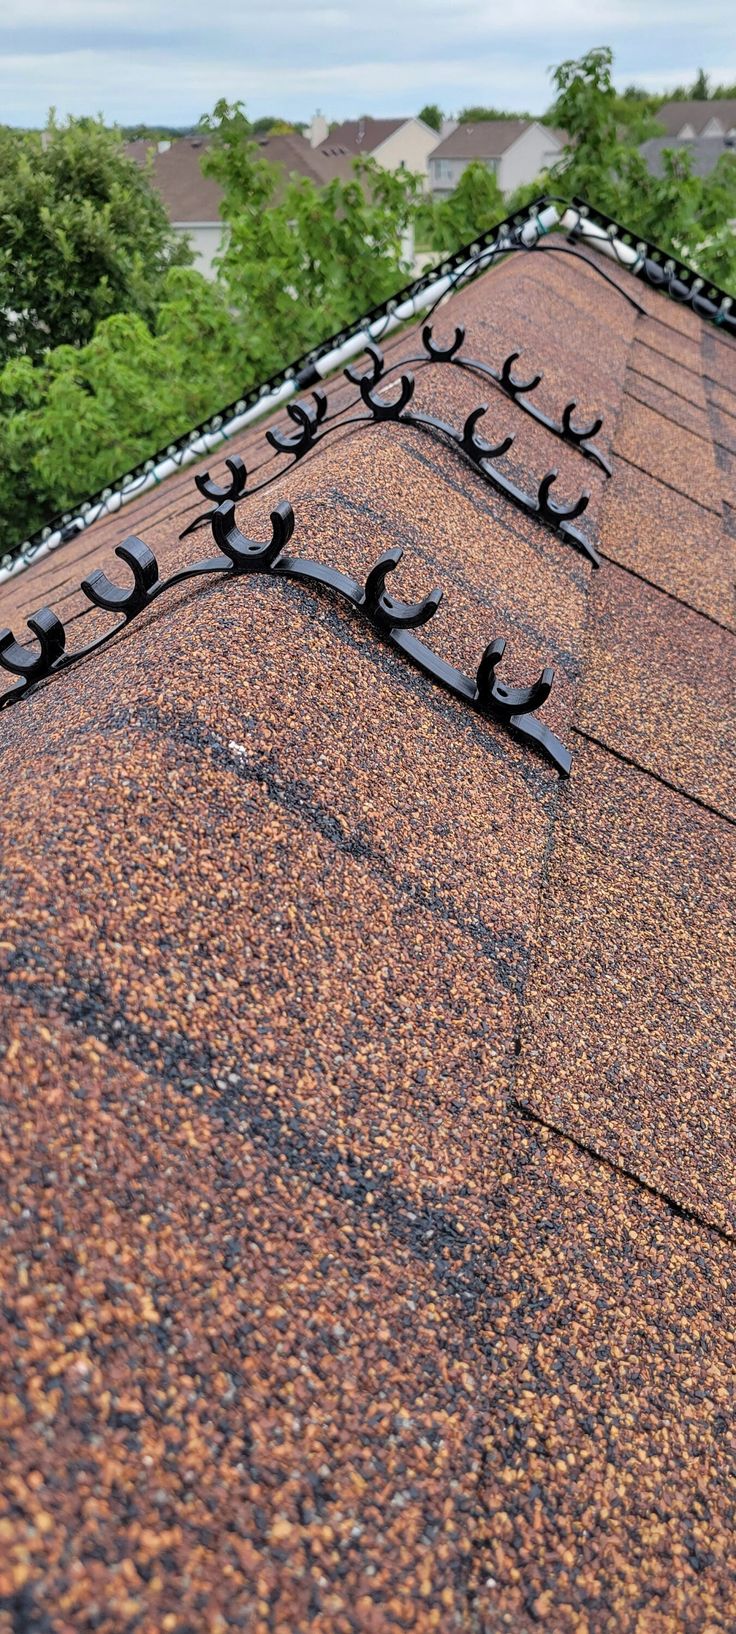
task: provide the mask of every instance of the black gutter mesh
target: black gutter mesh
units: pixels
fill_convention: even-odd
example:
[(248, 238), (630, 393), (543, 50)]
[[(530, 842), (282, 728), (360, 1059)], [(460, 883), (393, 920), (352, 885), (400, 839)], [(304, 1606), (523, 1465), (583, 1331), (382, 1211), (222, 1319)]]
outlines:
[[(672, 298), (686, 304), (695, 304), (670, 288), (668, 282), (673, 276), (688, 294), (703, 303), (708, 303), (717, 309), (725, 303), (731, 309), (736, 297), (708, 279), (680, 260), (671, 252), (653, 244), (633, 229), (627, 228), (576, 194), (571, 205), (579, 211), (581, 218), (605, 229), (612, 241), (616, 238), (631, 249), (637, 250), (663, 274), (661, 285), (657, 283)], [(693, 307), (702, 316), (710, 318), (719, 328), (724, 322), (724, 315), (701, 309), (699, 304)], [(729, 318), (725, 320), (728, 333), (734, 333), (733, 313), (729, 311)], [(577, 243), (582, 235), (573, 227), (570, 235)], [(626, 265), (618, 257), (620, 266)]]

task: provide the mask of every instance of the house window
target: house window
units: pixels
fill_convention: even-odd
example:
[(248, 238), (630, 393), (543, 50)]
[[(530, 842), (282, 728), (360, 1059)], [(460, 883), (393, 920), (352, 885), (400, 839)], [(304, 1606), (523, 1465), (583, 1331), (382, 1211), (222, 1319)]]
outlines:
[(496, 174), (498, 170), (499, 162), (498, 158), (492, 158), (485, 161), (486, 167), (494, 174)]

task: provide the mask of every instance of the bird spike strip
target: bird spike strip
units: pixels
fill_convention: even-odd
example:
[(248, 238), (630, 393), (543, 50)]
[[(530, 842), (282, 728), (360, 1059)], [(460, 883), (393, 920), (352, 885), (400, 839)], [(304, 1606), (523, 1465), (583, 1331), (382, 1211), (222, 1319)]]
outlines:
[[(496, 491), (570, 543), (598, 569), (601, 560), (591, 541), (573, 523), (588, 507), (590, 495), (586, 489), (570, 505), (558, 504), (550, 496), (559, 472), (553, 468), (540, 481), (536, 495), (528, 494), (493, 463), (507, 453), (514, 443), (513, 433), (492, 445), (479, 436), (476, 427), (489, 408), (483, 403), (472, 411), (461, 428), (411, 407), (415, 389), (414, 375), (407, 371), (400, 374), (398, 394), (393, 400), (380, 396), (375, 388), (387, 372), (380, 348), (371, 344), (366, 348), (370, 368), (362, 374), (352, 366), (344, 371), (347, 378), (359, 388), (360, 398), (368, 413), (355, 416), (343, 411), (329, 416), (325, 390), (317, 387), (310, 396), (288, 404), (286, 411), (296, 430), (269, 429), (265, 435), (277, 455), (285, 455), (294, 465), (320, 445), (333, 432), (354, 425), (397, 423), (448, 440)], [(208, 472), (194, 479), (199, 490), (214, 500), (237, 499), (260, 492), (283, 474), (283, 466), (253, 487), (247, 488), (247, 470), (241, 458), (228, 461), (233, 479), (227, 490), (212, 482)], [(497, 380), (508, 396), (520, 395), (533, 389), (542, 376), (525, 383), (514, 380), (511, 367), (520, 354), (515, 353), (507, 360)], [(589, 428), (572, 425), (573, 401), (566, 408), (566, 439), (580, 445), (601, 426), (598, 418)], [(197, 516), (182, 532), (181, 539), (212, 521), (212, 510)], [(430, 352), (421, 362), (435, 361)], [(461, 366), (476, 367), (472, 360)]]
[(603, 427), (603, 417), (597, 414), (587, 426), (573, 424), (573, 417), (578, 403), (574, 399), (565, 404), (558, 422), (546, 414), (528, 397), (543, 381), (543, 373), (535, 372), (530, 379), (522, 381), (516, 378), (512, 368), (522, 355), (519, 350), (512, 351), (506, 358), (499, 369), (484, 361), (464, 356), (459, 352), (465, 339), (464, 325), (456, 325), (453, 343), (443, 348), (434, 342), (432, 325), (426, 324), (422, 331), (422, 341), (425, 355), (407, 359), (396, 367), (427, 362), (450, 363), (466, 371), (473, 372), (491, 380), (525, 412), (556, 436), (575, 448), (598, 465), (609, 478), (613, 474), (610, 462), (592, 440)]
[(129, 536), (114, 552), (132, 571), (133, 584), (122, 588), (98, 568), (82, 581), (81, 590), (92, 604), (117, 616), (114, 626), (75, 652), (67, 652), (65, 625), (47, 606), (27, 619), (39, 646), (35, 649), (20, 644), (9, 629), (0, 631), (0, 666), (20, 679), (0, 699), (0, 709), (26, 698), (37, 685), (101, 649), (166, 591), (189, 579), (216, 573), (230, 578), (253, 572), (323, 588), (342, 597), (422, 672), (481, 715), (490, 716), (512, 734), (542, 754), (564, 778), (569, 775), (572, 755), (535, 713), (545, 703), (553, 685), (553, 670), (545, 667), (537, 681), (526, 687), (512, 688), (499, 681), (495, 672), (505, 652), (505, 641), (497, 638), (486, 647), (473, 680), (439, 657), (412, 633), (429, 622), (441, 604), (442, 590), (434, 589), (418, 603), (405, 603), (386, 592), (386, 580), (403, 559), (400, 547), (385, 551), (371, 569), (363, 585), (337, 569), (310, 559), (285, 554), (296, 524), (290, 503), (282, 501), (271, 514), (272, 537), (264, 543), (247, 539), (237, 527), (233, 500), (222, 501), (211, 515), (212, 534), (221, 554), (186, 567), (162, 580), (155, 555), (142, 540)]

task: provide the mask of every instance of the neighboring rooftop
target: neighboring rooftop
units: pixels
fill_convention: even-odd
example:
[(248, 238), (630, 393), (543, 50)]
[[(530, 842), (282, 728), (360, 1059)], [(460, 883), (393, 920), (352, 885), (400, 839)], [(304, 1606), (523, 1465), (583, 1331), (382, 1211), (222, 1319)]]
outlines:
[(664, 175), (664, 164), (663, 155), (665, 151), (683, 152), (688, 156), (693, 174), (702, 178), (709, 176), (722, 156), (729, 153), (736, 159), (736, 138), (720, 137), (697, 137), (693, 139), (684, 139), (669, 137), (650, 138), (641, 145), (640, 150), (652, 175), (659, 176)]
[[(507, 260), (452, 297), (431, 319), (438, 344), (465, 325), (464, 354), (544, 378), (530, 399), (556, 420), (575, 397), (574, 425), (604, 416), (595, 440), (612, 462), (612, 477), (477, 374), (444, 362), (416, 368), (415, 403), (457, 427), (486, 398), (485, 437), (517, 437), (495, 466), (528, 492), (555, 466), (561, 500), (591, 493), (578, 525), (604, 557), (598, 572), (570, 542), (503, 495), (442, 436), (390, 421), (344, 428), (296, 464), (273, 464), (261, 424), (235, 445), (254, 474), (283, 474), (236, 509), (244, 534), (268, 540), (275, 504), (290, 500), (297, 520), (289, 551), (365, 580), (382, 551), (403, 547), (394, 594), (412, 600), (441, 585), (446, 597), (422, 638), (471, 677), (489, 640), (507, 638), (502, 677), (518, 685), (556, 670), (542, 716), (575, 753), (567, 783), (504, 726), (436, 687), (340, 595), (262, 572), (179, 583), (102, 649), (0, 715), (3, 761), (0, 1052), (7, 1199), (0, 1245), (5, 1507), (1, 1507), (0, 1612), (12, 1630), (153, 1631), (414, 1634), (673, 1634), (733, 1630), (736, 1504), (729, 1444), (736, 1363), (736, 1062), (734, 1058), (736, 342), (608, 261), (591, 266), (561, 238)], [(131, 585), (113, 550), (126, 533), (141, 536), (166, 574), (213, 553), (209, 529), (178, 539), (203, 506), (188, 469), (7, 581), (0, 612), (17, 633), (44, 602), (66, 619), (70, 647), (107, 627), (78, 588), (96, 569)], [(390, 340), (390, 370), (422, 349), (414, 330)], [(355, 385), (328, 382), (328, 412), (356, 403)]]
[(410, 122), (409, 117), (375, 119), (367, 116), (356, 120), (347, 120), (336, 126), (322, 142), (321, 149), (328, 153), (336, 151), (348, 152), (354, 155), (371, 153), (404, 125)]
[[(125, 152), (143, 166), (148, 162), (148, 156), (152, 152), (152, 180), (164, 203), (170, 220), (177, 225), (192, 223), (221, 224), (220, 209), (222, 190), (218, 182), (202, 173), (201, 160), (208, 144), (208, 138), (196, 136), (179, 139), (169, 144), (153, 144), (140, 141), (126, 144)], [(348, 153), (325, 154), (315, 148), (297, 131), (255, 139), (260, 154), (270, 162), (281, 167), (285, 174), (295, 174), (309, 178), (322, 187), (337, 176), (346, 178), (351, 174), (352, 158)]]
[(432, 159), (447, 159), (501, 158), (508, 149), (534, 122), (524, 119), (501, 119), (460, 124), (433, 149)]
[(664, 127), (667, 135), (690, 137), (694, 136), (723, 135), (736, 130), (736, 99), (712, 99), (700, 101), (675, 101), (665, 104), (657, 109), (655, 117)]

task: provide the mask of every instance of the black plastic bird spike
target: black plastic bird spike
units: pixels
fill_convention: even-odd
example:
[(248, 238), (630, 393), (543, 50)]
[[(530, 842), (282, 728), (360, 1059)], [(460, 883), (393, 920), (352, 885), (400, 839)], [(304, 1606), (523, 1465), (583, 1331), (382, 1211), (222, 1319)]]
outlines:
[(388, 573), (396, 569), (403, 557), (403, 550), (398, 546), (385, 552), (370, 571), (365, 582), (362, 604), (367, 614), (378, 623), (388, 628), (418, 628), (427, 623), (435, 614), (442, 599), (442, 589), (436, 588), (419, 603), (407, 604), (388, 595), (385, 590), (385, 580)]
[(30, 650), (17, 642), (11, 630), (7, 628), (0, 630), (0, 665), (8, 671), (21, 677), (27, 682), (35, 681), (46, 675), (64, 651), (66, 639), (64, 626), (56, 615), (47, 607), (43, 607), (27, 619), (28, 627), (38, 640), (40, 651)]
[(226, 501), (214, 511), (211, 520), (213, 536), (219, 548), (231, 563), (236, 573), (268, 570), (285, 548), (294, 533), (295, 520), (292, 508), (288, 501), (282, 501), (271, 513), (272, 536), (270, 541), (263, 543), (246, 538), (238, 529), (235, 519), (235, 507), (232, 501)]
[(129, 618), (134, 616), (146, 602), (150, 592), (159, 577), (157, 560), (147, 545), (137, 537), (131, 536), (115, 548), (115, 555), (130, 567), (134, 576), (134, 585), (126, 589), (116, 586), (101, 569), (97, 569), (81, 582), (81, 590), (94, 605), (109, 611), (123, 613)]
[(225, 463), (231, 474), (231, 482), (226, 488), (212, 480), (209, 471), (194, 476), (195, 485), (201, 494), (215, 504), (228, 500), (237, 501), (245, 491), (247, 480), (247, 469), (240, 455), (233, 455), (226, 458)]
[(455, 695), (464, 704), (498, 721), (507, 731), (545, 756), (562, 777), (570, 774), (571, 754), (534, 712), (548, 699), (554, 672), (544, 668), (539, 680), (528, 687), (510, 688), (497, 680), (496, 669), (506, 647), (502, 638), (491, 642), (482, 656), (475, 681), (434, 653), (413, 632), (434, 618), (443, 596), (437, 587), (417, 603), (406, 603), (388, 594), (385, 581), (402, 560), (403, 550), (396, 546), (383, 553), (369, 571), (363, 585), (337, 569), (310, 559), (285, 554), (296, 521), (290, 503), (282, 500), (271, 513), (271, 538), (265, 542), (248, 539), (238, 528), (233, 500), (225, 500), (211, 513), (210, 526), (221, 555), (193, 563), (160, 581), (156, 558), (143, 541), (131, 536), (116, 548), (116, 555), (132, 569), (134, 583), (128, 590), (116, 585), (99, 569), (82, 582), (85, 594), (94, 605), (121, 616), (108, 630), (78, 650), (66, 652), (64, 625), (50, 609), (42, 608), (27, 621), (40, 646), (37, 652), (18, 644), (9, 628), (0, 632), (0, 665), (20, 678), (0, 699), (0, 710), (12, 705), (30, 693), (36, 685), (100, 650), (129, 624), (143, 608), (178, 584), (208, 574), (228, 579), (254, 572), (328, 590), (341, 596), (377, 630), (384, 640), (407, 657), (427, 677)]
[(612, 470), (609, 460), (591, 441), (603, 426), (603, 417), (597, 414), (588, 427), (574, 425), (571, 418), (577, 404), (573, 400), (564, 407), (559, 422), (543, 412), (530, 398), (544, 378), (541, 371), (534, 372), (528, 379), (518, 378), (514, 372), (514, 365), (522, 355), (518, 348), (508, 355), (499, 369), (487, 362), (460, 354), (460, 349), (465, 337), (464, 325), (456, 326), (454, 340), (444, 347), (433, 340), (432, 324), (425, 324), (422, 333), (425, 358), (412, 357), (404, 359), (397, 367), (424, 362), (452, 364), (465, 371), (481, 375), (492, 380), (521, 410), (592, 461), (610, 477)]

